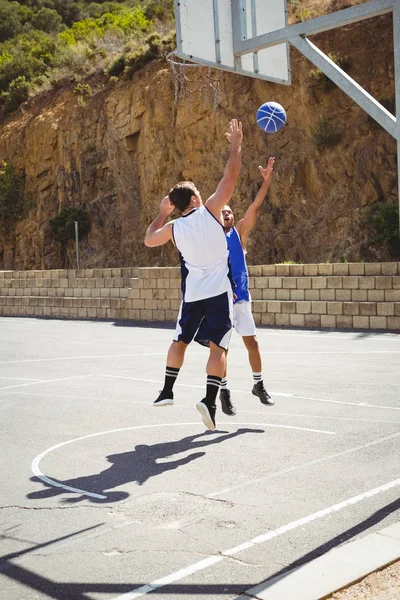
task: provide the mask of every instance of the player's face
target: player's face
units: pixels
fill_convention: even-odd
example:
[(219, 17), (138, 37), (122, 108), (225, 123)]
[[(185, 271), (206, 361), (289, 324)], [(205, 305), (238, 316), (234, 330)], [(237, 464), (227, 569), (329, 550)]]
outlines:
[(229, 206), (225, 206), (222, 210), (222, 216), (225, 228), (230, 228), (234, 227), (234, 216)]

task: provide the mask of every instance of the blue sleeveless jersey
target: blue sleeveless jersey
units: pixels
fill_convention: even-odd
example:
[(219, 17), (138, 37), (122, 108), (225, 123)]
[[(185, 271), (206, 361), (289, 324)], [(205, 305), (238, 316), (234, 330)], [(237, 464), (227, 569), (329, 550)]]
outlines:
[(236, 229), (232, 228), (226, 235), (229, 252), (229, 258), (231, 275), (235, 285), (234, 294), (238, 297), (233, 301), (236, 302), (242, 300), (249, 302), (250, 298), (248, 282), (248, 275), (244, 251), (243, 250), (239, 235)]

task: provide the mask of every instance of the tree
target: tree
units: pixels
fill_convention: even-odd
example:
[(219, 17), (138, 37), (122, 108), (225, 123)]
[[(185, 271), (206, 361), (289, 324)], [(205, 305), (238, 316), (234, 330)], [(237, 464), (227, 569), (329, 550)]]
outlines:
[(62, 18), (56, 10), (48, 8), (42, 8), (32, 17), (32, 24), (34, 28), (49, 33), (59, 33), (62, 23)]
[(12, 4), (4, 0), (0, 0), (0, 43), (5, 41), (15, 36), (22, 31), (22, 26), (17, 14)]

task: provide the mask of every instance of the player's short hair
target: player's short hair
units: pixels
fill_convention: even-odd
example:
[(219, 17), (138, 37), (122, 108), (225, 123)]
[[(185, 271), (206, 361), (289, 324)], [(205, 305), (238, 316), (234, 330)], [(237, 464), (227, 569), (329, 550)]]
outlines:
[(181, 212), (183, 212), (189, 206), (192, 196), (196, 195), (197, 191), (195, 186), (193, 182), (187, 181), (183, 181), (178, 183), (170, 190), (169, 195), (170, 202)]

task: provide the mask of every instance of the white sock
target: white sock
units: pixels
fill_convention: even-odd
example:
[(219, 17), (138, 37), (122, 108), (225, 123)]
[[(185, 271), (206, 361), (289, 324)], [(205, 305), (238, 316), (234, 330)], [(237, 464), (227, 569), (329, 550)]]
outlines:
[(261, 372), (257, 373), (253, 372), (253, 376), (254, 384), (256, 384), (261, 381), (262, 381), (262, 374)]
[(222, 377), (220, 388), (223, 389), (227, 389), (228, 387), (228, 382), (226, 377), (224, 377), (223, 379)]

